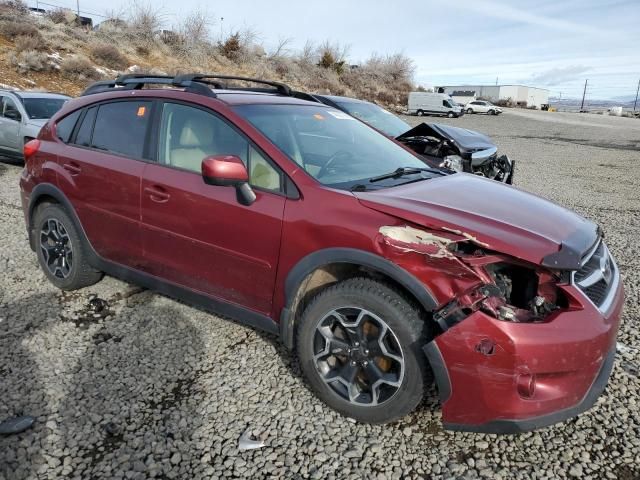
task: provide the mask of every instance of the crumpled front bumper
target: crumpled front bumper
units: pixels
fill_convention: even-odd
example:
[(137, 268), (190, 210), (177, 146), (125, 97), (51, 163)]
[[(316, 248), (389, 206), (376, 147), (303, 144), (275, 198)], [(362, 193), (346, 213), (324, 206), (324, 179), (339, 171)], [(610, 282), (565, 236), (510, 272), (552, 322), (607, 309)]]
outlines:
[[(564, 310), (553, 314), (543, 323), (516, 323), (501, 321), (477, 311), (426, 345), (424, 349), (435, 375), (442, 405), (443, 424), (446, 429), (488, 433), (517, 433), (544, 427), (573, 417), (591, 408), (605, 388), (614, 362), (616, 337), (623, 303), (623, 290), (620, 282), (610, 308), (604, 315), (574, 286), (563, 287), (570, 296), (581, 299), (581, 309)], [(535, 388), (522, 394), (521, 383), (535, 378)]]

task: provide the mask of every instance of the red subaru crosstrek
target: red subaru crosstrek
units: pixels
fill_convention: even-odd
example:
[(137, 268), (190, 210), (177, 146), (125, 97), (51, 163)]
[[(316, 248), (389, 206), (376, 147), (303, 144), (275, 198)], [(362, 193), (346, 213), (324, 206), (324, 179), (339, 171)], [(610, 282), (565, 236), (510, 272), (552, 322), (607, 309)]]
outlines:
[(413, 152), (348, 115), (330, 107), (297, 99), (286, 85), (259, 80), (260, 88), (228, 86), (239, 78), (208, 75), (185, 75), (174, 78), (129, 76), (92, 85), (81, 98), (69, 101), (25, 148), (26, 164), (20, 182), (29, 240), (48, 279), (61, 289), (76, 289), (98, 282), (104, 272), (199, 305), (276, 335), (296, 353), (310, 385), (324, 402), (343, 414), (363, 422), (388, 422), (410, 413), (420, 402), (427, 387), (436, 381), (446, 428), (486, 432), (517, 432), (553, 424), (590, 408), (606, 385), (612, 367), (623, 296), (619, 272), (597, 225), (562, 207), (521, 190), (472, 175), (430, 168)]

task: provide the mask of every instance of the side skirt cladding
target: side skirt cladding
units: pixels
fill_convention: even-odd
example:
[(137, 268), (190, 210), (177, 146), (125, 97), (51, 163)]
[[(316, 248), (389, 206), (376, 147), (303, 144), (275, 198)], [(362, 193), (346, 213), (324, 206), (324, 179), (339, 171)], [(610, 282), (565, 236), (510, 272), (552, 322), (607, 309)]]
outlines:
[(279, 331), (278, 324), (269, 317), (242, 307), (183, 287), (134, 269), (105, 260), (96, 253), (88, 239), (74, 208), (64, 194), (56, 186), (49, 184), (39, 184), (31, 193), (28, 215), (29, 223), (29, 241), (31, 248), (35, 250), (32, 220), (34, 212), (34, 208), (38, 203), (38, 199), (44, 196), (51, 197), (63, 206), (70, 215), (81, 236), (89, 255), (89, 263), (94, 267), (110, 275), (131, 283), (139, 285), (162, 294), (185, 302), (212, 313), (229, 317), (241, 323), (277, 336)]

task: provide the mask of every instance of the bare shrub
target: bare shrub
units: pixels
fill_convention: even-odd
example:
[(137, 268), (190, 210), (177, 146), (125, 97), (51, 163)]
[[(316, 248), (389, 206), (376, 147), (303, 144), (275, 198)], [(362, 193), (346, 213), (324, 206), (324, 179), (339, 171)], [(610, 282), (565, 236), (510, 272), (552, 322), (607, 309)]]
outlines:
[(25, 50), (27, 51), (22, 51), (9, 57), (9, 61), (16, 69), (20, 73), (26, 73), (32, 71), (47, 71), (52, 69), (52, 65), (46, 53), (41, 52), (34, 50)]
[(109, 68), (117, 70), (122, 70), (128, 66), (128, 62), (126, 58), (114, 45), (102, 44), (92, 48), (90, 52), (91, 58), (96, 62)]
[(297, 56), (297, 59), (299, 63), (306, 65), (314, 63), (317, 63), (317, 48), (313, 41), (307, 40), (305, 44)]
[(16, 37), (15, 42), (15, 52), (20, 53), (26, 51), (41, 51), (46, 50), (47, 46), (46, 41), (42, 37), (38, 35), (39, 36), (20, 36)]
[(144, 45), (136, 45), (135, 49), (137, 54), (141, 56), (147, 56), (150, 54), (150, 50), (148, 46)]
[(156, 31), (160, 30), (164, 22), (164, 15), (161, 10), (150, 3), (145, 3), (134, 1), (128, 13), (128, 22), (129, 28), (133, 34), (143, 38), (152, 38)]
[(209, 14), (203, 10), (197, 9), (186, 16), (178, 27), (178, 31), (184, 41), (187, 45), (195, 45), (202, 44), (208, 41), (210, 37), (210, 29), (213, 24), (213, 22)]
[(98, 79), (100, 76), (90, 61), (85, 57), (78, 55), (73, 55), (75, 56), (68, 57), (63, 60), (60, 66), (61, 73), (65, 76), (72, 79), (76, 78), (93, 80), (94, 79)]
[(69, 10), (62, 8), (57, 8), (47, 12), (46, 16), (55, 24), (65, 24), (69, 23)]
[(372, 73), (390, 82), (401, 81), (411, 82), (415, 71), (414, 61), (402, 53), (396, 53), (391, 55), (381, 56), (374, 54), (365, 62), (364, 67)]
[(291, 37), (284, 37), (280, 36), (277, 43), (274, 48), (269, 54), (270, 57), (275, 57), (275, 58), (283, 56), (287, 56), (289, 53), (289, 46), (293, 40)]
[(39, 37), (41, 36), (37, 28), (32, 24), (20, 21), (0, 21), (0, 33), (6, 37), (12, 40), (19, 36), (28, 37)]
[(318, 66), (327, 69), (333, 69), (339, 74), (344, 72), (346, 62), (349, 50), (349, 47), (345, 45), (341, 45), (337, 42), (333, 43), (327, 40), (320, 45), (317, 50), (317, 54), (319, 58)]
[(0, 2), (0, 12), (5, 12), (9, 14), (26, 15), (30, 12), (27, 4), (21, 0), (4, 0)]

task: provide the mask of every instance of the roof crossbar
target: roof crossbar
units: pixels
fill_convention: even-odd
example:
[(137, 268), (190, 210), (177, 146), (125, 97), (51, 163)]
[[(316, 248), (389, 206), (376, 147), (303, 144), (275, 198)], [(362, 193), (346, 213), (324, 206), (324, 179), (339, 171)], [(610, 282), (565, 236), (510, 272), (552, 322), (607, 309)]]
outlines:
[[(226, 80), (235, 80), (261, 84), (267, 85), (273, 87), (279, 95), (292, 96), (292, 90), (288, 85), (278, 82), (271, 81), (247, 77), (226, 75), (208, 74), (193, 73), (176, 76), (175, 78), (177, 82), (188, 81), (193, 81), (207, 83), (207, 81), (211, 79)], [(222, 89), (234, 89), (251, 91), (251, 88), (241, 87), (236, 88), (225, 86), (219, 82), (215, 82), (222, 86)], [(264, 89), (255, 89), (258, 91), (264, 91)]]

